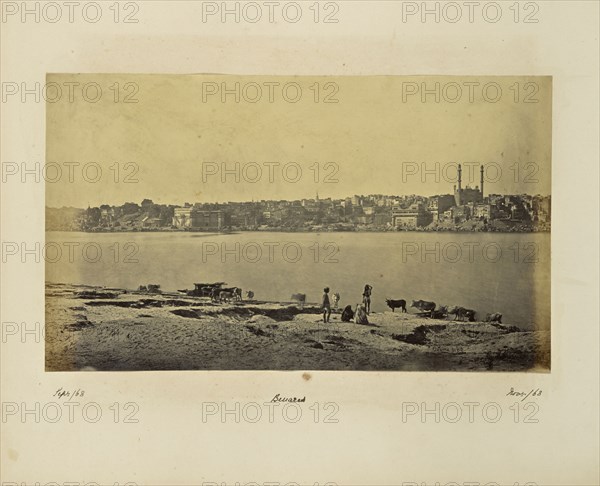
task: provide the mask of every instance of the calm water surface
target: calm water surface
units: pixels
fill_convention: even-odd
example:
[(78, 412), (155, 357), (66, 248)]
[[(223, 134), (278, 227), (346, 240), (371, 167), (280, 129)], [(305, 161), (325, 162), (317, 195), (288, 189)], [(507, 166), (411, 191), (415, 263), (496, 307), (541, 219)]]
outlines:
[[(516, 324), (524, 328), (550, 329), (550, 234), (434, 233), (278, 233), (252, 232), (226, 235), (201, 233), (107, 233), (46, 232), (46, 243), (54, 242), (64, 250), (58, 255), (55, 245), (47, 246), (46, 281), (135, 289), (142, 284), (157, 283), (165, 290), (191, 289), (194, 282), (226, 281), (229, 285), (253, 291), (259, 300), (289, 300), (292, 293), (305, 293), (309, 302), (319, 302), (325, 285), (341, 295), (341, 305), (360, 302), (363, 287), (367, 283), (373, 286), (373, 311), (386, 311), (385, 298), (412, 300), (430, 300), (439, 304), (459, 305), (477, 310), (479, 319), (489, 312), (502, 312), (503, 323)], [(67, 244), (77, 245), (70, 259)]]

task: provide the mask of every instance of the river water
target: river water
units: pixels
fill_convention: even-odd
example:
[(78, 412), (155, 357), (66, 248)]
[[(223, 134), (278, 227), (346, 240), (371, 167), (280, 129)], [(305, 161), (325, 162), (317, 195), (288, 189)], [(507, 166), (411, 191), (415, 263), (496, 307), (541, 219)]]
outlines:
[(341, 294), (341, 305), (360, 303), (363, 286), (368, 283), (373, 287), (372, 307), (375, 312), (387, 310), (384, 298), (412, 300), (429, 300), (441, 305), (459, 305), (476, 310), (479, 319), (489, 312), (503, 313), (503, 323), (517, 325), (523, 328), (550, 329), (550, 233), (508, 234), (484, 233), (423, 233), (419, 232), (363, 233), (350, 232), (294, 233), (247, 232), (235, 234), (219, 234), (176, 232), (108, 233), (47, 232), (45, 250), (47, 282), (83, 284), (132, 289), (151, 283), (160, 284), (163, 290), (192, 289), (193, 283), (222, 281), (254, 292), (256, 300), (289, 301), (292, 293), (306, 293), (308, 302), (319, 302), (325, 286)]

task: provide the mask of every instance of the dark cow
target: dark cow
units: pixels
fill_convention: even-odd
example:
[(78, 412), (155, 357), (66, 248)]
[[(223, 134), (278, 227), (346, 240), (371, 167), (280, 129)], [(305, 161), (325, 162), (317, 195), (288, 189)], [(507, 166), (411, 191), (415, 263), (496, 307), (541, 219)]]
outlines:
[(424, 313), (428, 313), (432, 315), (436, 307), (436, 303), (427, 301), (420, 300), (414, 301), (413, 299), (411, 306), (412, 307), (419, 309), (420, 311)]
[(450, 314), (454, 314), (454, 320), (466, 321), (467, 320), (471, 322), (475, 321), (476, 312), (473, 310), (458, 306), (454, 306), (447, 312)]
[(387, 306), (391, 308), (394, 313), (395, 309), (395, 308), (399, 308), (405, 313), (407, 312), (406, 307), (406, 301), (402, 299), (396, 300), (386, 299), (386, 302)]
[(248, 300), (253, 300), (254, 298), (254, 292), (251, 290), (247, 291), (246, 292), (246, 296)]
[(451, 306), (447, 306), (447, 313), (450, 317), (450, 315), (454, 315), (454, 319), (455, 321), (458, 317), (458, 314), (460, 307), (455, 305)]
[(500, 313), (495, 313), (489, 314), (489, 313), (485, 316), (487, 317), (483, 320), (486, 322), (492, 322), (490, 323), (496, 322), (500, 324), (502, 323), (502, 314)]
[(443, 305), (445, 306), (441, 306), (437, 309), (432, 312), (431, 317), (437, 319), (443, 319), (447, 317), (448, 315), (448, 306)]
[(476, 318), (476, 311), (471, 309), (463, 309), (459, 316), (462, 319), (467, 320), (470, 322), (475, 322)]
[(147, 288), (149, 293), (161, 293), (160, 289), (160, 285), (156, 284), (148, 284)]

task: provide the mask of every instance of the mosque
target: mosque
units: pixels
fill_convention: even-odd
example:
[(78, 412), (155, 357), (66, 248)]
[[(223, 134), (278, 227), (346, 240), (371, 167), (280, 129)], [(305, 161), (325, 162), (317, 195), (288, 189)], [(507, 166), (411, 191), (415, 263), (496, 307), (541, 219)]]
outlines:
[(462, 188), (462, 168), (460, 163), (458, 166), (458, 186), (454, 186), (454, 198), (456, 206), (461, 206), (470, 203), (482, 203), (484, 199), (483, 197), (484, 183), (484, 166), (480, 165), (480, 186), (475, 186), (475, 188), (470, 188), (467, 184), (466, 188)]

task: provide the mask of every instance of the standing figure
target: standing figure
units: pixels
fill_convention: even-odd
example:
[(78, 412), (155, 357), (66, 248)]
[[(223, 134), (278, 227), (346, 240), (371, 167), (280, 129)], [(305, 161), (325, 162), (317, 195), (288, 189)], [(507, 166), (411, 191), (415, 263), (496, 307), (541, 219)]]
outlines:
[(328, 323), (330, 318), (331, 312), (331, 308), (329, 296), (329, 291), (330, 291), (329, 287), (325, 287), (327, 288), (324, 288), (324, 292), (322, 300), (323, 320), (324, 323)]
[(371, 298), (372, 288), (373, 287), (368, 284), (366, 284), (364, 288), (363, 297), (363, 302), (365, 309), (366, 313), (369, 314), (371, 309), (370, 304), (371, 306)]
[(336, 309), (338, 308), (338, 304), (340, 300), (340, 294), (337, 292), (333, 294), (333, 308)]

